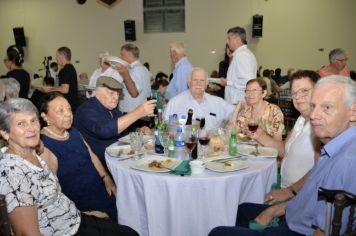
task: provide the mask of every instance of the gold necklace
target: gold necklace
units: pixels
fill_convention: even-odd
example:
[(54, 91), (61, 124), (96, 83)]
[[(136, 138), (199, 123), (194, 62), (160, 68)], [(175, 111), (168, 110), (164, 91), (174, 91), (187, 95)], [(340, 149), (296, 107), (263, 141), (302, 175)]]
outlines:
[(63, 133), (64, 134), (59, 134), (53, 131), (47, 127), (42, 128), (44, 129), (49, 133), (54, 136), (58, 138), (64, 139), (68, 137), (69, 135), (68, 131), (65, 130)]

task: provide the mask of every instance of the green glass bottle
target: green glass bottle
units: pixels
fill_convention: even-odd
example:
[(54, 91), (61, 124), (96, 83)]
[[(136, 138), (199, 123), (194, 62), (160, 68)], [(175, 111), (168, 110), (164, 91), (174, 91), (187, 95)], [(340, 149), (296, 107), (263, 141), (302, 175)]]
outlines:
[(236, 132), (231, 132), (229, 143), (229, 147), (228, 151), (230, 156), (235, 156), (237, 153), (237, 147), (236, 136)]

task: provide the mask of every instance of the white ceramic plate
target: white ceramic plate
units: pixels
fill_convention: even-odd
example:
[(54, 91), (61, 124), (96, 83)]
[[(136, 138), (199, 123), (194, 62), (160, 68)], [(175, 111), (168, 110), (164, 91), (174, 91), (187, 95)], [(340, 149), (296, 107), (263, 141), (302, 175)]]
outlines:
[(244, 144), (239, 144), (241, 145), (237, 145), (237, 152), (242, 155), (252, 157), (260, 157), (269, 158), (273, 158), (277, 157), (278, 153), (277, 149), (270, 147), (268, 147), (258, 146), (259, 155), (255, 155), (255, 150), (256, 152), (255, 146)]
[[(146, 145), (146, 143), (151, 141), (153, 140), (154, 142), (154, 136), (148, 135), (143, 135), (143, 141)], [(119, 141), (127, 143), (130, 143), (130, 136), (128, 135), (125, 136), (120, 138)]]
[(106, 148), (106, 151), (111, 157), (115, 157), (120, 159), (133, 157), (134, 156), (138, 154), (133, 150), (132, 150), (130, 145), (120, 145), (114, 144)]
[(114, 56), (109, 56), (105, 58), (105, 61), (109, 63), (111, 66), (116, 67), (117, 64), (120, 64), (124, 66), (128, 66), (129, 64), (125, 61), (118, 57)]
[(213, 162), (206, 162), (206, 168), (213, 171), (218, 172), (228, 172), (240, 170), (248, 168), (249, 166), (248, 162), (243, 160), (234, 160), (226, 162), (226, 164), (228, 163), (232, 165), (230, 166), (225, 165), (225, 163)]
[(153, 172), (157, 172), (162, 173), (171, 171), (171, 170), (164, 168), (150, 167), (150, 163), (151, 165), (154, 161), (160, 163), (166, 167), (171, 168), (169, 169), (174, 169), (181, 164), (182, 161), (177, 159), (171, 158), (167, 158), (159, 156), (154, 156), (150, 157), (146, 157), (134, 162), (135, 163), (131, 165), (131, 168), (144, 171)]

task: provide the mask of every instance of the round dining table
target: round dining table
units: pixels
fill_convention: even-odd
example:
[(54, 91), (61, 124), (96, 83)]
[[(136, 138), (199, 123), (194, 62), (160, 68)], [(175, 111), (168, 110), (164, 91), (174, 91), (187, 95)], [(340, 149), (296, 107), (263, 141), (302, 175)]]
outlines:
[(142, 236), (206, 236), (215, 226), (231, 226), (235, 225), (238, 204), (246, 202), (262, 203), (266, 193), (270, 191), (272, 184), (277, 180), (277, 165), (276, 158), (247, 158), (249, 167), (241, 170), (221, 173), (206, 169), (201, 175), (174, 175), (170, 173), (158, 173), (134, 169), (130, 167), (135, 163), (134, 158), (123, 160), (106, 155), (106, 161), (117, 187), (116, 202), (117, 206), (119, 223), (133, 228)]

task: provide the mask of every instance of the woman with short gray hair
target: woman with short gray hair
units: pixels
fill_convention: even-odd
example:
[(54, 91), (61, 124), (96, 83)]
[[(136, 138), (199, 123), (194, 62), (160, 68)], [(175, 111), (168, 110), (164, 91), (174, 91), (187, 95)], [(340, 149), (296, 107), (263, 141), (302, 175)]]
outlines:
[(57, 178), (53, 170), (49, 165), (49, 161), (54, 158), (47, 149), (40, 157), (35, 152), (40, 140), (40, 126), (36, 107), (29, 100), (20, 98), (15, 98), (0, 104), (0, 133), (4, 139), (8, 141), (8, 148), (6, 152), (0, 160), (0, 194), (5, 195), (10, 222), (15, 235), (130, 235), (138, 235), (132, 230), (128, 231), (124, 231), (121, 226), (114, 224), (114, 231), (108, 232), (107, 223), (100, 219), (82, 214), (76, 209), (75, 204), (68, 199), (62, 192)]

